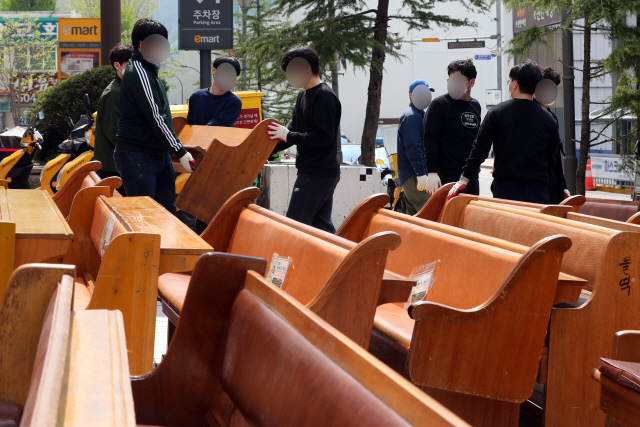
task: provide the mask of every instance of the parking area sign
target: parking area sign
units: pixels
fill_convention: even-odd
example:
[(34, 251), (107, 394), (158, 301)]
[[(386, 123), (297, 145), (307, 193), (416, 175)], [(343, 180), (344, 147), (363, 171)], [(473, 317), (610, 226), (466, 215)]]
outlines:
[(233, 0), (179, 0), (179, 50), (220, 50), (233, 48)]

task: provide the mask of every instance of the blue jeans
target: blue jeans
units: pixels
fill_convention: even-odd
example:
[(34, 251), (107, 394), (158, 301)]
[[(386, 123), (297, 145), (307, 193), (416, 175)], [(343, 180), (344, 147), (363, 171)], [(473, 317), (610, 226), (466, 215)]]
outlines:
[(144, 153), (121, 150), (116, 148), (114, 152), (114, 160), (116, 168), (122, 179), (125, 189), (127, 197), (146, 196), (151, 197), (170, 212), (175, 215), (176, 211), (174, 204), (176, 196), (175, 189), (175, 173), (169, 153), (164, 157), (159, 157)]

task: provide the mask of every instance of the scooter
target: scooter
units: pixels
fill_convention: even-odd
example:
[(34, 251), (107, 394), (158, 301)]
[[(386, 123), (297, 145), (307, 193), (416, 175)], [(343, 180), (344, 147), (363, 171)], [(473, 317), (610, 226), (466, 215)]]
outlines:
[(44, 118), (44, 112), (39, 112), (24, 133), (20, 143), (21, 148), (17, 149), (4, 148), (0, 149), (0, 179), (8, 181), (9, 189), (30, 189), (29, 176), (33, 166), (33, 159), (37, 152), (42, 150), (43, 137), (36, 129), (36, 125), (38, 121)]
[(52, 195), (60, 189), (75, 170), (82, 165), (91, 161), (94, 155), (93, 149), (94, 145), (93, 128), (94, 121), (90, 111), (90, 100), (88, 94), (84, 95), (84, 105), (87, 111), (86, 114), (81, 115), (80, 119), (75, 124), (70, 118), (68, 119), (72, 129), (68, 138), (57, 147), (61, 150), (61, 154), (54, 159), (48, 162), (43, 168), (40, 177), (41, 188), (48, 191)]

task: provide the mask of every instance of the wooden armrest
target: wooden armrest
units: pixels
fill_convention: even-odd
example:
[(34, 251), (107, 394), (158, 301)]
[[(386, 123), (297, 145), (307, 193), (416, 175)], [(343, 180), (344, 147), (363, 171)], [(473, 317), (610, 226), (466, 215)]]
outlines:
[(416, 321), (431, 317), (440, 318), (453, 321), (454, 320), (467, 320), (480, 317), (487, 314), (484, 306), (479, 310), (474, 309), (470, 310), (463, 310), (428, 301), (422, 301), (410, 306), (408, 310), (409, 316)]
[(377, 305), (379, 306), (387, 303), (404, 302), (408, 301), (412, 287), (416, 285), (416, 281), (405, 277), (387, 270), (385, 271), (382, 282), (381, 289)]
[(628, 330), (615, 333), (614, 337), (612, 358), (618, 360), (630, 362), (640, 362), (640, 331), (635, 331)]

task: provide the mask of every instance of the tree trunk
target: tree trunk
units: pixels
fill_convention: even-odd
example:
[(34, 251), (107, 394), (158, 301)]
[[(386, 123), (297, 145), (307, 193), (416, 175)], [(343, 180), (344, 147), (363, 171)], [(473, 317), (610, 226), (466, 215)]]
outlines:
[[(384, 50), (374, 49), (372, 53), (372, 58), (370, 68), (370, 79), (368, 89), (368, 96), (364, 126), (361, 142), (361, 164), (368, 166), (375, 166), (375, 140), (377, 131), (380, 112), (382, 80), (383, 80), (383, 67), (385, 59), (385, 54)], [(374, 40), (385, 46), (386, 42), (388, 29), (388, 16), (389, 0), (378, 0), (378, 5), (376, 15), (376, 23), (374, 29)]]
[(583, 55), (584, 61), (583, 67), (582, 82), (581, 124), (580, 143), (580, 154), (576, 174), (576, 194), (585, 195), (585, 174), (590, 145), (590, 127), (589, 116), (590, 94), (591, 55), (590, 51), (591, 43), (591, 22), (585, 18)]

